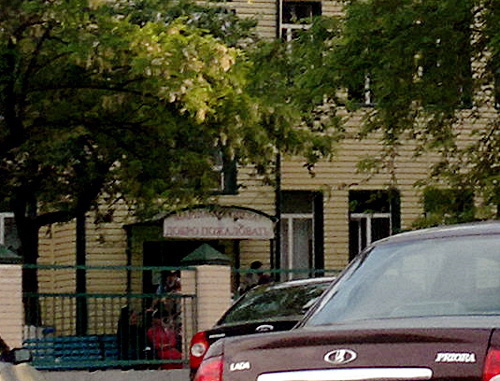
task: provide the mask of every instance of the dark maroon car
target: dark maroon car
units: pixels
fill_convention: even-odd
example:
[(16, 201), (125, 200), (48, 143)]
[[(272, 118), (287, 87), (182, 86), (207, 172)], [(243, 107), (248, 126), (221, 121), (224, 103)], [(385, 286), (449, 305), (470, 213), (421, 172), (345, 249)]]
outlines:
[(500, 221), (435, 228), (400, 234), (375, 243), (357, 257), (309, 312), (299, 326), (292, 331), (219, 340), (210, 348), (196, 376), (196, 381), (318, 381), (377, 380), (425, 380), (500, 381)]

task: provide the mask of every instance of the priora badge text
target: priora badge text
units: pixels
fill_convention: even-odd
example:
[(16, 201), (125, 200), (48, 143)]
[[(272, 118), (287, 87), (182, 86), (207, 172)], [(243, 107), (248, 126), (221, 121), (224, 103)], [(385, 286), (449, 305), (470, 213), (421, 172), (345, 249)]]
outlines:
[(324, 360), (329, 363), (336, 365), (340, 365), (349, 363), (353, 361), (357, 358), (357, 353), (352, 350), (348, 349), (338, 349), (327, 353), (324, 357)]
[(234, 371), (249, 370), (250, 368), (250, 364), (248, 361), (244, 361), (244, 362), (231, 363), (229, 369), (231, 370), (229, 371)]
[(442, 363), (475, 363), (476, 361), (476, 357), (474, 353), (437, 353), (435, 360), (435, 362)]

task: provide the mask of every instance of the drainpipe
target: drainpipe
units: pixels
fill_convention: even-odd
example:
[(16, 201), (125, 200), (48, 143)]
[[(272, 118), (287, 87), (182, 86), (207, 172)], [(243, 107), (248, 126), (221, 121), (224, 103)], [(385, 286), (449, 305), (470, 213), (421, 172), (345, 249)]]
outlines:
[[(281, 269), (281, 221), (282, 205), (281, 182), (281, 155), (279, 151), (276, 156), (275, 181), (275, 216), (276, 220), (275, 229), (275, 239), (274, 254), (271, 258), (271, 267), (274, 269)], [(275, 280), (279, 280), (280, 275), (278, 272), (275, 276)]]
[(86, 224), (85, 212), (80, 212), (76, 219), (76, 263), (77, 267), (76, 274), (76, 291), (77, 295), (76, 302), (76, 335), (86, 335), (88, 331), (88, 316), (86, 294), (86, 268), (79, 268), (86, 265), (86, 233), (85, 222)]
[(131, 299), (130, 295), (132, 291), (132, 278), (131, 269), (132, 263), (132, 252), (133, 230), (133, 226), (125, 226), (126, 237), (127, 241), (126, 246), (126, 258), (127, 274), (126, 289), (127, 299), (127, 303), (130, 307), (130, 304)]
[(276, 18), (276, 26), (277, 24), (276, 33), (276, 37), (277, 39), (281, 39), (281, 30), (282, 10), (282, 0), (276, 0), (277, 13)]
[[(234, 241), (233, 239), (233, 246), (234, 264), (234, 268), (236, 269), (240, 269), (241, 263), (240, 241), (240, 240), (235, 239)], [(235, 285), (236, 285), (235, 289), (236, 291), (239, 289), (241, 280), (241, 275), (239, 271), (235, 271)]]

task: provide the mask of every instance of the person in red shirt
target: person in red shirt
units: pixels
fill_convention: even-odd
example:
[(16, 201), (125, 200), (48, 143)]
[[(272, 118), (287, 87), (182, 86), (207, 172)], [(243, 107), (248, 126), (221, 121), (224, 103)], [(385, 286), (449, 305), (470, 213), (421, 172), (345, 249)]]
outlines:
[[(177, 349), (177, 340), (175, 331), (168, 322), (165, 322), (159, 311), (154, 311), (152, 318), (152, 326), (148, 329), (147, 334), (148, 339), (154, 349), (157, 359), (166, 360), (182, 360), (182, 353)], [(182, 369), (182, 363), (178, 363), (167, 363), (162, 365), (160, 369)]]

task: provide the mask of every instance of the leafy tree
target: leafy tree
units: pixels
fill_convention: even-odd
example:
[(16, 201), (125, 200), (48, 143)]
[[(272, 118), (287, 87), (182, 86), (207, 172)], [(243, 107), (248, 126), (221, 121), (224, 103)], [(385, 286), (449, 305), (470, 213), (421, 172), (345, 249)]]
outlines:
[[(3, 0), (0, 12), (0, 201), (2, 208), (14, 211), (22, 246), (20, 252), (28, 263), (36, 263), (39, 228), (47, 224), (69, 221), (93, 208), (101, 197), (113, 200), (120, 197), (134, 205), (135, 210), (145, 215), (203, 200), (214, 186), (213, 153), (218, 149), (246, 164), (254, 164), (261, 174), (270, 173), (275, 159), (277, 136), (267, 119), (278, 113), (249, 89), (250, 76), (256, 69), (240, 48), (254, 41), (250, 22), (239, 23), (231, 13), (216, 10), (204, 11), (191, 3), (175, 2), (175, 8), (168, 2), (156, 0), (124, 1), (86, 0)], [(307, 129), (291, 134), (286, 132), (293, 124), (290, 118), (279, 135), (284, 148), (311, 158), (318, 158), (318, 144), (306, 144), (312, 135)], [(24, 285), (27, 291), (37, 290), (35, 279)], [(320, 153), (328, 154), (327, 146), (323, 145)]]
[[(498, 1), (482, 0), (353, 0), (346, 3), (344, 16), (340, 21), (340, 33), (326, 34), (332, 28), (319, 19), (316, 25), (323, 33), (313, 28), (306, 32), (305, 41), (320, 38), (326, 49), (321, 50), (321, 61), (317, 59), (309, 62), (309, 77), (330, 78), (321, 88), (334, 104), (346, 107), (348, 111), (364, 112), (365, 117), (359, 134), (361, 138), (377, 131), (382, 135), (383, 147), (379, 158), (368, 158), (360, 163), (360, 168), (375, 171), (385, 168), (390, 171), (400, 146), (409, 141), (416, 144), (415, 155), (430, 151), (441, 153), (441, 159), (434, 167), (429, 182), (443, 183), (457, 189), (468, 189), (482, 197), (487, 208), (497, 207), (497, 217), (500, 217), (500, 134), (498, 112), (499, 86), (500, 14)], [(474, 131), (466, 146), (460, 144), (458, 139), (463, 126), (474, 123)], [(367, 108), (363, 103), (365, 94), (370, 96), (372, 104)], [(316, 50), (318, 45), (305, 43), (304, 50), (309, 46)], [(312, 89), (318, 89), (317, 84), (311, 81)]]
[(299, 35), (290, 44), (280, 40), (270, 41), (262, 41), (248, 49), (247, 53), (253, 63), (248, 88), (249, 93), (260, 100), (264, 124), (277, 143), (278, 151), (288, 152), (294, 154), (305, 154), (307, 159), (305, 165), (314, 176), (314, 163), (332, 154), (336, 143), (342, 139), (344, 131), (341, 118), (336, 114), (337, 109), (325, 102), (325, 96), (336, 84), (334, 73), (330, 70), (325, 53), (329, 48), (329, 39), (334, 38), (339, 33), (337, 21), (331, 19), (319, 19), (310, 31)]

